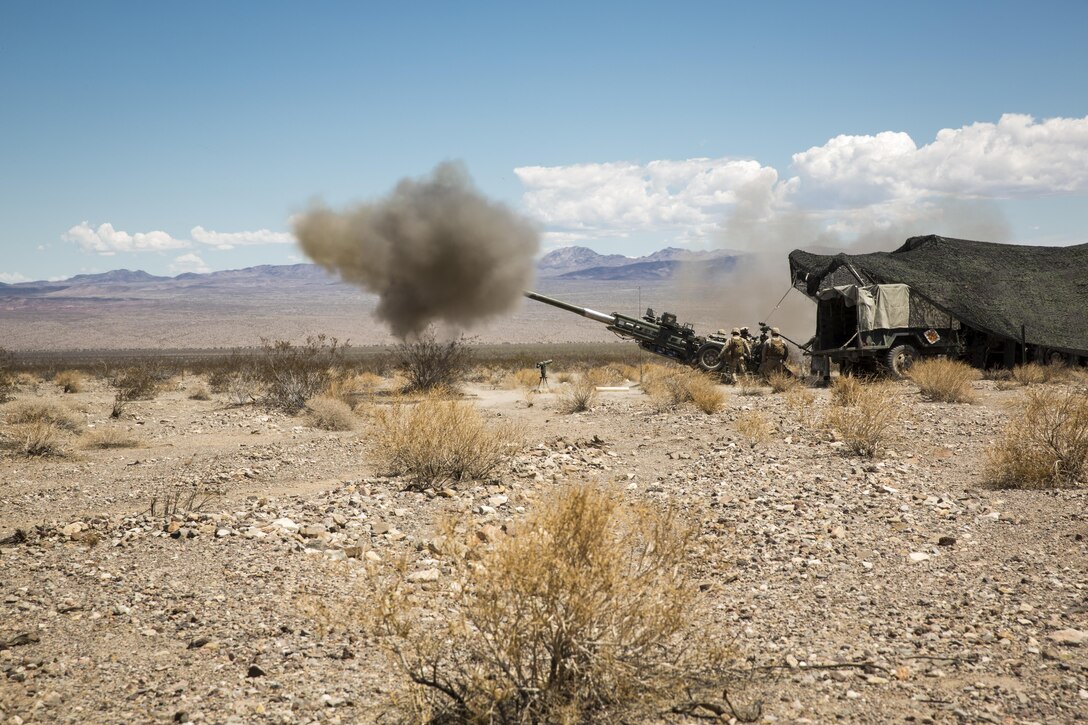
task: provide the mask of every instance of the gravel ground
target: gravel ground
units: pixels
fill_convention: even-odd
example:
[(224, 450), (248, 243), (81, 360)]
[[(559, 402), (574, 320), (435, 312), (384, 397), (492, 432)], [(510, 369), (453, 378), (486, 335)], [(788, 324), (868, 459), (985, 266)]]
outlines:
[[(332, 433), (305, 428), (300, 419), (186, 397), (182, 389), (131, 406), (131, 418), (109, 421), (110, 392), (94, 383), (87, 392), (63, 396), (50, 384), (19, 394), (62, 400), (76, 409), (86, 426), (121, 425), (147, 441), (144, 449), (78, 450), (59, 460), (0, 457), (0, 722), (369, 722), (378, 718), (397, 684), (384, 657), (367, 640), (346, 634), (323, 636), (299, 604), (310, 597), (339, 597), (361, 562), (409, 556), (422, 587), (440, 586), (448, 571), (427, 545), (435, 521), (449, 514), (470, 516), (484, 534), (514, 521), (559, 484), (575, 481), (614, 482), (634, 497), (678, 507), (700, 530), (695, 557), (700, 587), (718, 627), (734, 634), (738, 669), (749, 673), (731, 684), (733, 704), (767, 722), (1072, 722), (1088, 718), (1088, 491), (995, 491), (983, 482), (984, 455), (1008, 419), (1008, 403), (1023, 393), (978, 382), (979, 404), (925, 403), (909, 383), (898, 387), (905, 418), (883, 455), (873, 460), (854, 457), (818, 424), (830, 396), (819, 389), (808, 406), (782, 395), (745, 396), (731, 390), (722, 412), (708, 416), (690, 409), (656, 413), (638, 390), (606, 394), (588, 414), (560, 415), (551, 396), (471, 387), (467, 394), (487, 415), (525, 422), (530, 445), (492, 481), (418, 494), (376, 468), (364, 421), (356, 432)], [(763, 413), (774, 431), (770, 442), (754, 444), (736, 430), (738, 415)], [(187, 493), (200, 489), (219, 492), (194, 512)], [(649, 720), (687, 723), (684, 716), (662, 713)], [(161, 510), (177, 501), (184, 510), (172, 519)]]

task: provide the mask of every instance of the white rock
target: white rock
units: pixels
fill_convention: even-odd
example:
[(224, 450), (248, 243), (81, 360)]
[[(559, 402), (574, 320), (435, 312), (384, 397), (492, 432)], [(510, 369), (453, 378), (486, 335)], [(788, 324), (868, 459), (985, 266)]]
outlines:
[(931, 557), (928, 553), (922, 552), (912, 552), (908, 555), (910, 559), (915, 562), (920, 562), (929, 560)]
[(431, 582), (437, 581), (439, 578), (439, 570), (436, 568), (432, 568), (414, 572), (408, 575), (407, 580), (414, 583)]
[(281, 518), (273, 521), (271, 525), (278, 528), (291, 533), (297, 533), (301, 527), (292, 520), (288, 518)]
[(1078, 646), (1088, 642), (1088, 632), (1069, 628), (1058, 630), (1048, 635), (1049, 639), (1059, 644)]

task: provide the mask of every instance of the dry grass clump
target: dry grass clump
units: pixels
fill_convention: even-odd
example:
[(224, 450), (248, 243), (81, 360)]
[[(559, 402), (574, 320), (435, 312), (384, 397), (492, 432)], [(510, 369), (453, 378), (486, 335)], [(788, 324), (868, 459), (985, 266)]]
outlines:
[(859, 378), (849, 375), (844, 375), (834, 379), (831, 386), (831, 397), (833, 404), (842, 407), (850, 407), (854, 406), (861, 395), (865, 385)]
[(993, 484), (1002, 488), (1050, 488), (1084, 483), (1088, 468), (1088, 390), (1067, 391), (1047, 389), (1028, 391), (1026, 399), (1016, 406), (1003, 436), (989, 452), (987, 474)]
[(488, 423), (472, 404), (456, 401), (425, 399), (416, 404), (398, 404), (386, 407), (377, 407), (370, 413), (374, 422), (377, 451), (387, 469), (392, 473), (406, 475), (422, 483), (444, 480), (480, 479), (486, 476), (523, 445), (523, 433), (521, 427), (509, 422), (496, 424)]
[(740, 395), (749, 397), (754, 396), (763, 396), (768, 392), (758, 377), (744, 374), (738, 376), (738, 383)]
[(507, 376), (505, 381), (506, 385), (512, 388), (536, 388), (540, 380), (540, 373), (538, 369), (532, 368), (522, 368), (511, 373)]
[(17, 386), (17, 376), (13, 369), (14, 359), (14, 355), (10, 352), (3, 348), (0, 348), (0, 403), (4, 403), (12, 399), (14, 393)]
[(979, 371), (964, 362), (945, 358), (926, 358), (917, 361), (911, 366), (907, 376), (919, 387), (922, 395), (926, 398), (935, 402), (968, 403), (976, 401), (977, 397), (971, 386), (972, 382), (979, 379)]
[(562, 371), (557, 373), (555, 377), (556, 381), (561, 384), (569, 383), (574, 381), (575, 377), (572, 372), (566, 371)]
[(726, 396), (715, 383), (703, 375), (697, 374), (689, 381), (688, 390), (692, 403), (701, 411), (707, 414), (717, 413), (721, 410), (725, 402)]
[(745, 411), (738, 416), (734, 423), (734, 427), (740, 434), (753, 443), (765, 443), (771, 440), (774, 430), (766, 415), (758, 411)]
[(72, 410), (65, 406), (55, 402), (43, 400), (21, 400), (10, 404), (3, 411), (6, 422), (13, 425), (18, 425), (42, 423), (52, 425), (58, 429), (73, 432), (78, 432), (82, 430), (83, 426), (82, 422)]
[(60, 386), (65, 394), (69, 394), (83, 392), (85, 381), (83, 374), (75, 370), (65, 370), (57, 373), (54, 377), (54, 383)]
[(838, 434), (849, 449), (860, 456), (873, 457), (887, 441), (902, 417), (900, 403), (894, 385), (886, 382), (876, 382), (858, 387), (850, 405), (837, 405), (830, 408), (825, 417), (825, 425)]
[(557, 408), (560, 413), (570, 414), (584, 412), (591, 410), (598, 400), (598, 395), (595, 382), (588, 377), (584, 377), (567, 385), (557, 396)]
[(412, 721), (438, 723), (577, 723), (625, 721), (624, 714), (680, 696), (685, 684), (722, 665), (725, 649), (713, 646), (690, 647), (689, 637), (704, 624), (693, 614), (698, 590), (686, 567), (694, 532), (670, 509), (628, 504), (614, 491), (585, 486), (563, 489), (542, 503), (512, 536), (502, 536), (489, 547), (479, 545), (445, 559), (452, 571), (453, 586), (422, 592), (408, 581), (406, 568), (384, 573), (377, 596), (367, 601), (369, 632), (376, 634), (408, 681), (400, 703)]
[(587, 370), (585, 374), (598, 386), (619, 386), (628, 381), (639, 381), (639, 371), (637, 367), (622, 363), (614, 363), (609, 365), (597, 367)]
[(61, 456), (65, 455), (64, 442), (65, 438), (64, 431), (52, 421), (46, 420), (34, 420), (29, 422), (12, 425), (4, 434), (14, 442), (15, 449), (20, 453), (28, 457)]
[(188, 391), (188, 398), (192, 400), (203, 401), (210, 400), (211, 394), (208, 386), (204, 381), (198, 380), (191, 385)]
[(689, 402), (708, 414), (719, 411), (724, 403), (725, 397), (709, 377), (699, 372), (685, 368), (659, 366), (655, 365), (648, 368), (644, 374), (642, 389), (650, 396), (654, 408), (661, 412), (672, 410)]
[(159, 371), (150, 366), (129, 367), (110, 377), (110, 383), (117, 391), (116, 397), (123, 401), (148, 400), (153, 399), (158, 392), (162, 379)]
[[(263, 389), (262, 401), (265, 406), (295, 415), (304, 408), (309, 399), (322, 393), (328, 386), (333, 376), (332, 370), (338, 366), (348, 345), (340, 343), (338, 339), (321, 334), (307, 337), (305, 343), (297, 345), (285, 340), (261, 339), (262, 350), (258, 361), (256, 373)], [(240, 379), (247, 377), (246, 371), (241, 371)]]
[(1036, 363), (1015, 366), (1010, 373), (1012, 381), (1024, 386), (1039, 384), (1052, 384), (1072, 382), (1078, 377), (1075, 370), (1067, 366), (1058, 364), (1050, 365), (1043, 365)]
[(374, 373), (366, 372), (357, 374), (342, 374), (334, 377), (325, 389), (324, 396), (337, 399), (345, 404), (352, 410), (356, 409), (364, 399), (373, 397), (380, 387), (383, 379)]
[(816, 396), (810, 389), (804, 386), (797, 386), (786, 391), (784, 397), (787, 408), (795, 419), (807, 426), (812, 424), (816, 408)]
[(82, 437), (82, 446), (89, 449), (114, 449), (143, 447), (145, 443), (138, 437), (127, 431), (116, 427), (103, 427), (92, 430)]
[(355, 428), (357, 421), (352, 408), (340, 399), (328, 396), (319, 396), (307, 401), (306, 423), (311, 427), (331, 431), (349, 431)]
[(802, 386), (802, 381), (797, 377), (791, 373), (779, 371), (773, 371), (767, 377), (767, 384), (774, 393), (783, 393)]

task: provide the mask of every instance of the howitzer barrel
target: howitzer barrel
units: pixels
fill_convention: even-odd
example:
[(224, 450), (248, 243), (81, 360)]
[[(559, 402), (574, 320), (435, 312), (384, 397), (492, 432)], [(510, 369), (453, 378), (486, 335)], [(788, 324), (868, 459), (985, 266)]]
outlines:
[(611, 325), (616, 322), (616, 318), (614, 314), (607, 314), (590, 309), (576, 306), (553, 298), (530, 291), (525, 291), (524, 294), (527, 298), (535, 300), (596, 321), (606, 324)]

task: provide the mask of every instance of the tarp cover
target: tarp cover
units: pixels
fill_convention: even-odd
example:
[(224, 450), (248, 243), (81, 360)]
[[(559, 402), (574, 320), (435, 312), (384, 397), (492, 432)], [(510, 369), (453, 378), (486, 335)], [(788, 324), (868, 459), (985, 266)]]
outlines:
[(827, 288), (819, 292), (819, 299), (828, 299), (834, 296), (841, 296), (847, 299), (847, 306), (857, 306), (858, 329), (863, 332), (879, 329), (905, 328), (910, 326), (910, 294), (908, 285), (898, 284), (864, 286), (852, 285)]
[(795, 249), (789, 256), (792, 281), (812, 298), (829, 285), (823, 281), (848, 263), (870, 282), (880, 284), (901, 283), (975, 329), (1019, 341), (1024, 324), (1028, 343), (1088, 355), (1088, 244), (1063, 247), (1022, 246), (955, 239), (934, 235), (909, 238), (897, 251), (854, 255), (818, 255)]

